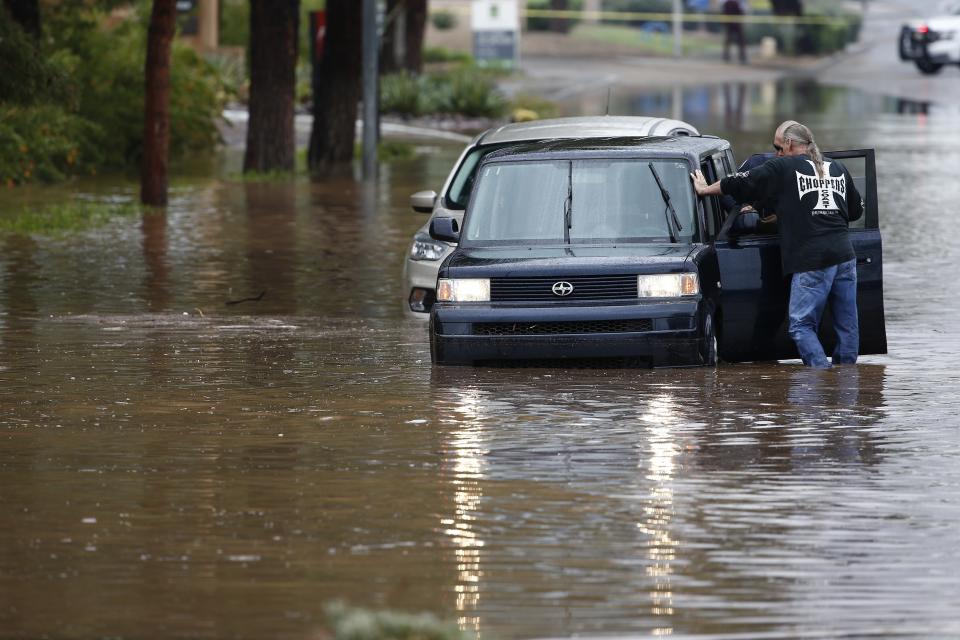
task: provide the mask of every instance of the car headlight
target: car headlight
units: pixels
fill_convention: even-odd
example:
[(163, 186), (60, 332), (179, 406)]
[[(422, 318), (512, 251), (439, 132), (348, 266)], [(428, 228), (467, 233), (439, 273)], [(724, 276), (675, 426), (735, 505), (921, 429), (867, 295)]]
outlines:
[(699, 281), (696, 273), (681, 273), (677, 274), (662, 274), (638, 275), (638, 298), (651, 297), (662, 298), (691, 296), (699, 294)]
[(409, 256), (411, 260), (420, 261), (436, 261), (441, 259), (448, 246), (427, 236), (418, 234), (415, 238), (409, 252)]
[(448, 302), (485, 302), (490, 300), (490, 279), (450, 279), (440, 278), (437, 284), (437, 301)]

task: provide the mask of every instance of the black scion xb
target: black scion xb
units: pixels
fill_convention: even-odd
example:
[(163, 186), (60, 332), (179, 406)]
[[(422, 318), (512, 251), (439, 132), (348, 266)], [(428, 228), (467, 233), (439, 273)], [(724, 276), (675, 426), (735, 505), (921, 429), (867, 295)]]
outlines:
[[(735, 171), (729, 142), (712, 136), (697, 137), (578, 139), (516, 145), (488, 155), (481, 166), (461, 229), (454, 218), (436, 218), (431, 225), (431, 236), (459, 244), (439, 269), (437, 301), (431, 313), (431, 356), (435, 364), (448, 365), (509, 361), (621, 361), (650, 366), (714, 365), (719, 357), (729, 361), (782, 359), (797, 357), (785, 327), (789, 282), (781, 273), (777, 235), (735, 235), (731, 231), (733, 221), (717, 198), (697, 199), (689, 173), (699, 167), (711, 182)], [(858, 256), (861, 353), (885, 353), (881, 259), (872, 150), (831, 154), (845, 161), (868, 205), (859, 229), (850, 231)], [(829, 349), (833, 334), (828, 312), (821, 331)]]

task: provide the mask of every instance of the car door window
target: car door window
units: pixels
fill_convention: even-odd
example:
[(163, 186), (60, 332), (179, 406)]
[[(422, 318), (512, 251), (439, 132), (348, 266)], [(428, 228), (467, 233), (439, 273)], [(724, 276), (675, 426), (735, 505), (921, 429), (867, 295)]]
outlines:
[[(720, 199), (714, 195), (703, 198), (706, 221), (707, 235), (708, 239), (714, 239), (722, 225), (727, 213), (721, 205)], [(712, 184), (722, 177), (721, 173), (717, 171), (714, 161), (710, 157), (701, 161), (701, 170), (707, 180), (708, 184)]]
[(868, 164), (873, 158), (868, 155), (863, 155), (844, 157), (848, 154), (835, 152), (825, 154), (828, 160), (832, 159), (840, 160), (850, 173), (856, 187), (864, 202), (864, 214), (857, 220), (850, 222), (849, 226), (850, 230), (861, 230), (869, 228), (876, 229), (878, 225), (875, 206), (870, 206), (876, 204), (870, 202), (870, 188), (867, 182), (869, 173)]

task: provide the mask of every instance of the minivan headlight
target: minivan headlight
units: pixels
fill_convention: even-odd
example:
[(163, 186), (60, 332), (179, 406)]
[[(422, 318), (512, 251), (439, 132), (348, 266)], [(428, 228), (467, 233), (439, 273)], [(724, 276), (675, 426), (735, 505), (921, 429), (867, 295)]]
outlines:
[(690, 296), (699, 294), (699, 281), (696, 273), (681, 273), (677, 274), (655, 274), (638, 276), (638, 297), (653, 297), (664, 298)]
[(425, 235), (417, 234), (410, 249), (409, 256), (411, 260), (418, 261), (436, 261), (441, 259), (447, 246)]
[(490, 279), (450, 279), (440, 278), (437, 284), (437, 301), (446, 302), (485, 302), (490, 300)]

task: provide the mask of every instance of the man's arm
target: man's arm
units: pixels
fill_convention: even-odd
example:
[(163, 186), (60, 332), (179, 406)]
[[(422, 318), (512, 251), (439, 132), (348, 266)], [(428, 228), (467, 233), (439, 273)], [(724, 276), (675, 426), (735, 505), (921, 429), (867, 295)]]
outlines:
[(768, 161), (753, 169), (726, 177), (712, 185), (708, 185), (701, 171), (698, 170), (691, 174), (694, 184), (695, 190), (700, 197), (711, 195), (731, 195), (737, 202), (753, 202), (765, 196), (767, 190), (777, 184), (776, 177), (779, 166), (776, 159)]

